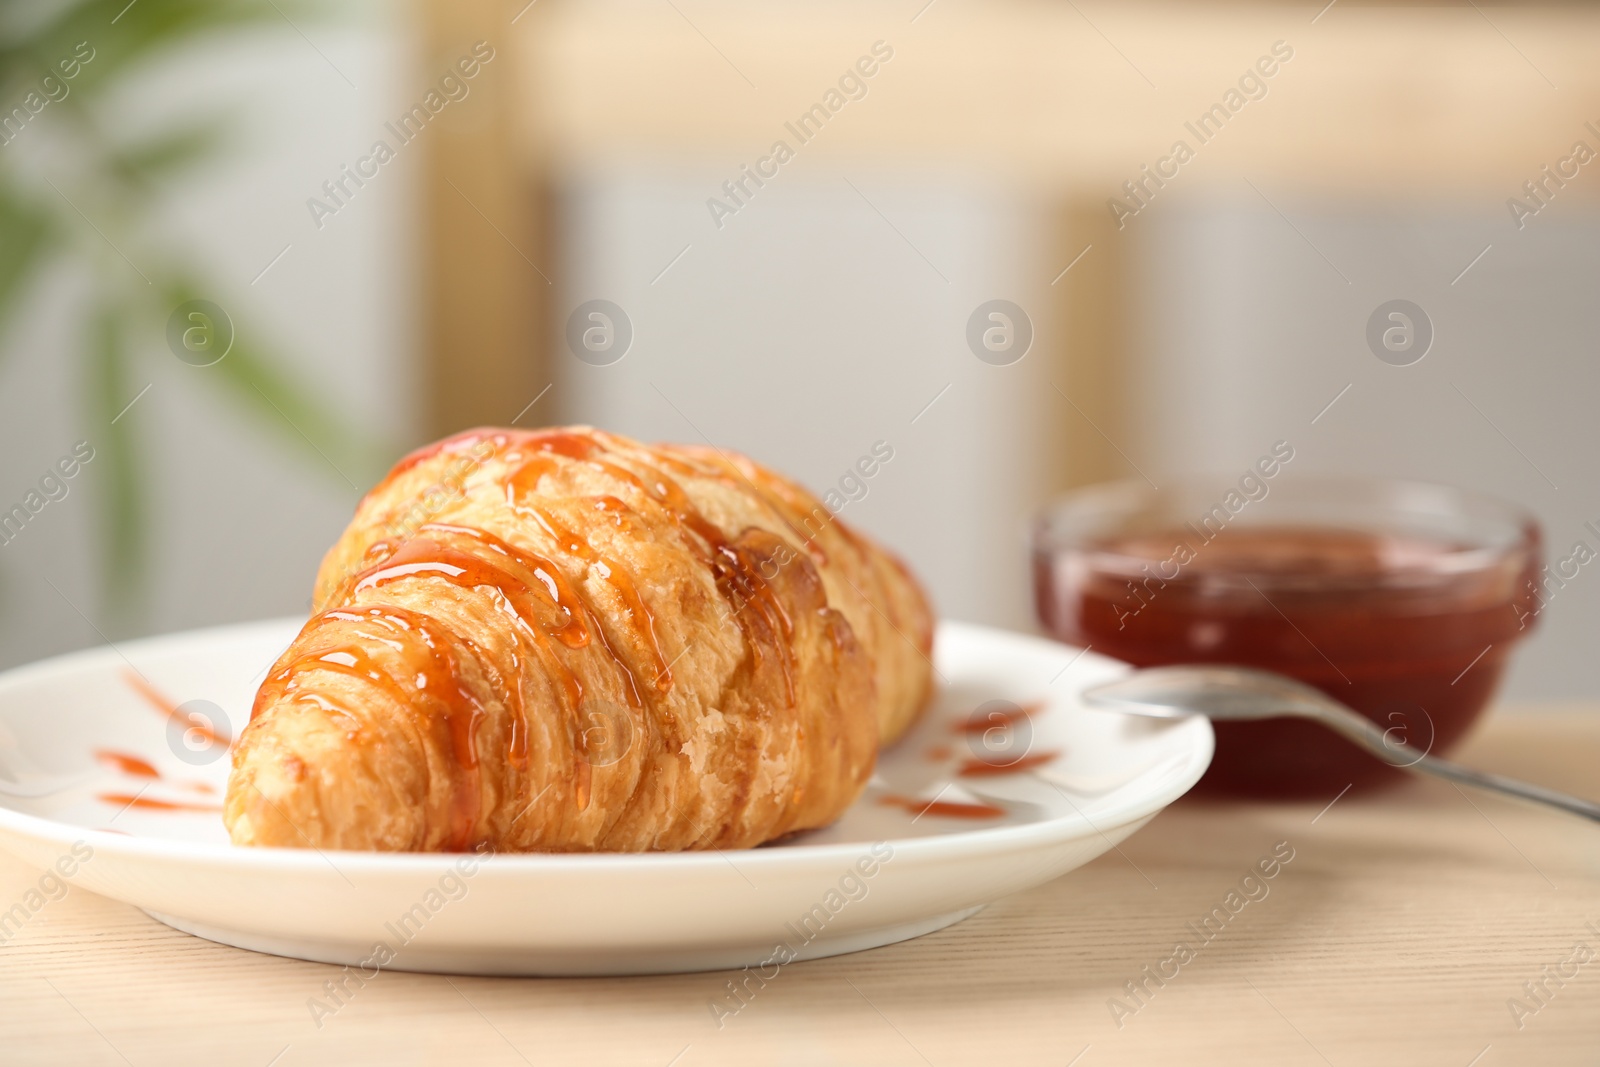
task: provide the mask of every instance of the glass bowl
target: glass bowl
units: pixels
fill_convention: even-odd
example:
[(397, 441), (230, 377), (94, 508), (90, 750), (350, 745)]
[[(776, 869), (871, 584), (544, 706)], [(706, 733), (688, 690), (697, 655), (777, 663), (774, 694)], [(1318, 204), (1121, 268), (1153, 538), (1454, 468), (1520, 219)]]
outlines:
[[(1040, 514), (1032, 531), (1036, 603), (1041, 623), (1057, 638), (1141, 666), (1192, 663), (1234, 664), (1277, 671), (1322, 689), (1391, 731), (1392, 736), (1437, 754), (1449, 751), (1481, 715), (1501, 678), (1513, 646), (1531, 629), (1540, 609), (1541, 531), (1526, 510), (1485, 496), (1436, 485), (1385, 480), (1308, 477), (1281, 480), (1281, 465), (1266, 459), (1240, 479), (1192, 478), (1154, 488), (1143, 482), (1106, 483), (1074, 491)], [(1217, 723), (1216, 755), (1199, 791), (1254, 796), (1321, 796), (1398, 780), (1403, 774), (1315, 724), (1285, 719), (1256, 723)]]

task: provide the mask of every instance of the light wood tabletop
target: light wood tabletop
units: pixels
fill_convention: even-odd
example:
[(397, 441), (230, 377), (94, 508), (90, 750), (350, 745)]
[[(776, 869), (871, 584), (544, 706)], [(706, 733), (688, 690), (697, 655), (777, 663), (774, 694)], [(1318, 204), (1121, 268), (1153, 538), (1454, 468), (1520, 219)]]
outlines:
[[(1081, 870), (998, 903), (959, 925), (900, 945), (789, 967), (720, 1028), (708, 1004), (722, 995), (727, 974), (584, 980), (452, 978), (385, 971), (319, 1027), (307, 1005), (337, 969), (223, 947), (175, 932), (131, 908), (76, 889), (40, 910), (0, 951), (0, 1064), (313, 1064), (317, 1063), (648, 1064), (1045, 1064), (1414, 1065), (1597, 1064), (1600, 1055), (1600, 826), (1421, 780), (1386, 794), (1296, 805), (1178, 803), (1122, 846)], [(1585, 708), (1569, 714), (1503, 714), (1490, 720), (1458, 755), (1466, 762), (1591, 796), (1599, 792), (1600, 714)], [(1293, 857), (1207, 941), (1195, 928), (1274, 849)], [(0, 858), (0, 906), (22, 898), (40, 875), (10, 857)]]

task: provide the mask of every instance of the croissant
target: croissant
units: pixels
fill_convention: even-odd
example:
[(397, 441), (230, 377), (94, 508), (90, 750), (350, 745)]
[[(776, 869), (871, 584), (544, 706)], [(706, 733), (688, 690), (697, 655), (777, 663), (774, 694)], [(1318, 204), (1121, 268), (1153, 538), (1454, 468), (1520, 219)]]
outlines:
[(932, 613), (916, 581), (895, 557), (837, 519), (807, 491), (743, 457), (712, 448), (642, 443), (585, 427), (534, 431), (479, 428), (407, 455), (367, 497), (319, 570), (310, 620), (268, 673), (234, 753), (223, 816), (234, 844), (395, 851), (638, 851), (749, 847), (834, 821), (865, 787), (879, 748), (904, 734), (930, 695)]

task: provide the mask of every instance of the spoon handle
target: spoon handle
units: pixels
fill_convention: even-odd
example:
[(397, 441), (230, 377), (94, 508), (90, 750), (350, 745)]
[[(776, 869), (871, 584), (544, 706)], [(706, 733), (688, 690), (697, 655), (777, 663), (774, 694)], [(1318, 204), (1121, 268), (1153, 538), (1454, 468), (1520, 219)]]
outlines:
[(1550, 806), (1600, 822), (1600, 804), (1523, 781), (1471, 768), (1431, 755), (1401, 740), (1391, 737), (1377, 725), (1341, 705), (1322, 708), (1321, 718), (1348, 738), (1358, 742), (1392, 766), (1428, 774), (1447, 780)]
[(1085, 690), (1082, 697), (1089, 706), (1164, 719), (1195, 713), (1219, 721), (1252, 721), (1284, 717), (1304, 718), (1331, 729), (1393, 766), (1539, 803), (1600, 822), (1599, 803), (1496, 774), (1477, 770), (1433, 756), (1393, 735), (1398, 731), (1384, 727), (1322, 692), (1283, 676), (1251, 668), (1222, 665), (1176, 665), (1141, 669)]
[[(1437, 757), (1423, 755), (1408, 768), (1448, 780), (1555, 807), (1600, 822), (1600, 804), (1533, 784), (1491, 773), (1477, 770)], [(1392, 747), (1399, 747), (1391, 742)]]

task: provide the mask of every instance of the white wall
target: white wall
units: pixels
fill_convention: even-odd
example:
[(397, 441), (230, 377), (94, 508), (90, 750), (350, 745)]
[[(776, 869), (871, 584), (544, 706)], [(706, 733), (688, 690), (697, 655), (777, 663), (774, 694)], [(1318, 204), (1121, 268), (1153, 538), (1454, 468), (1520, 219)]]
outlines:
[[(556, 386), (564, 413), (648, 440), (711, 441), (746, 453), (823, 493), (880, 439), (894, 448), (894, 457), (869, 483), (868, 495), (839, 513), (901, 551), (929, 585), (941, 614), (1024, 629), (1032, 620), (1024, 533), (1040, 462), (1032, 444), (1051, 406), (1041, 358), (1052, 323), (1036, 313), (1036, 353), (1007, 368), (980, 363), (964, 341), (967, 317), (980, 302), (1000, 297), (1037, 310), (1054, 272), (1035, 249), (1035, 214), (1015, 196), (945, 175), (811, 170), (800, 158), (719, 230), (704, 203), (727, 175), (712, 172), (646, 176), (625, 172), (584, 175), (572, 183), (568, 234), (570, 283), (559, 299), (560, 319), (589, 298), (611, 299), (629, 313), (636, 335), (632, 350), (615, 365), (592, 367), (562, 352)], [(687, 244), (690, 250), (658, 280), (653, 280)]]

